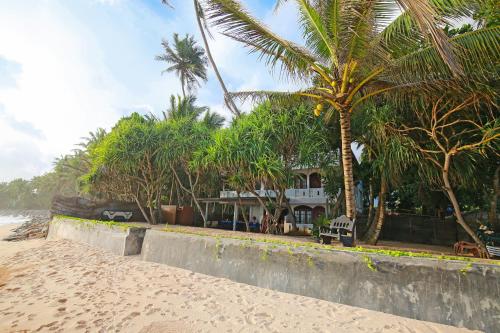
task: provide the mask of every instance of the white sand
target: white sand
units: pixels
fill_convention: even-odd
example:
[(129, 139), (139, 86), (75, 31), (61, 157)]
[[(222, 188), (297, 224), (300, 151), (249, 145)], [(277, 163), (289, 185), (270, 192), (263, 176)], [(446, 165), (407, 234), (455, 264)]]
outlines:
[(132, 257), (121, 257), (80, 244), (67, 241), (50, 241), (37, 240), (12, 243), (0, 242), (0, 332), (169, 332), (403, 332), (466, 332), (470, 331), (437, 324), (419, 321), (315, 299), (272, 291), (163, 265), (144, 262)]

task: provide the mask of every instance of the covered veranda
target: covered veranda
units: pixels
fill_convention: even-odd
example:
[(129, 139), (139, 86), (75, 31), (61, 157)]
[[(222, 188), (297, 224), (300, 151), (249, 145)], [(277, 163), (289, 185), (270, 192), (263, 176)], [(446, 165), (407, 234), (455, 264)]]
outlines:
[[(239, 230), (243, 231), (246, 230), (245, 225), (245, 217), (250, 225), (250, 230), (255, 231), (259, 230), (260, 224), (264, 215), (264, 210), (259, 201), (256, 197), (243, 197), (239, 198), (235, 197), (230, 197), (228, 198), (205, 198), (199, 199), (200, 203), (204, 204), (204, 217), (207, 222), (207, 226), (212, 227), (221, 227), (225, 229)], [(222, 208), (219, 216), (214, 212), (216, 211), (215, 206), (219, 204)], [(274, 200), (267, 197), (263, 197), (260, 199), (266, 202), (270, 200)], [(256, 223), (252, 221), (252, 217), (256, 217)]]

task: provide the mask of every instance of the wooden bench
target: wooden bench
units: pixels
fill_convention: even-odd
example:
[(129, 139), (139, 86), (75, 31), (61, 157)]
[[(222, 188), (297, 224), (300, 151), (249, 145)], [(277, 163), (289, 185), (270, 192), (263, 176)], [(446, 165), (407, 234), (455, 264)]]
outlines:
[(490, 256), (491, 257), (495, 256), (496, 257), (500, 257), (500, 247), (490, 245), (486, 245), (487, 250)]
[(320, 239), (323, 244), (331, 244), (331, 240), (334, 239), (344, 242), (342, 244), (351, 243), (347, 245), (353, 245), (356, 239), (356, 235), (355, 220), (350, 220), (347, 216), (343, 215), (335, 219), (333, 219), (329, 227), (320, 227)]
[(105, 219), (112, 221), (128, 221), (132, 218), (133, 214), (132, 212), (128, 211), (120, 211), (104, 210), (101, 215)]

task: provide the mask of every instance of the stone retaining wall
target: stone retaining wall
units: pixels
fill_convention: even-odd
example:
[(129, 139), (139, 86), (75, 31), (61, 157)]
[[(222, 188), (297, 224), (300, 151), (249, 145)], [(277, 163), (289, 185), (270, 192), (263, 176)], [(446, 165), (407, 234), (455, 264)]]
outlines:
[(143, 260), (165, 264), (261, 287), (389, 313), (400, 316), (497, 333), (500, 326), (500, 266), (457, 261), (406, 257), (392, 257), (383, 255), (287, 246), (251, 241), (148, 230), (143, 243), (142, 256)]
[(131, 255), (136, 255), (141, 253), (142, 244), (147, 228), (134, 227), (130, 227), (124, 224), (100, 222), (98, 221), (90, 221), (66, 218), (55, 217), (50, 223), (47, 239), (51, 240), (58, 239), (67, 239), (84, 243), (107, 250), (115, 254), (124, 256)]

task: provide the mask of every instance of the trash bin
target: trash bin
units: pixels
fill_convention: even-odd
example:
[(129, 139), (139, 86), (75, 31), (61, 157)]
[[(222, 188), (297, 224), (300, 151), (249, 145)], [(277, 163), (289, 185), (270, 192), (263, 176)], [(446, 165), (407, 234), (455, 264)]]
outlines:
[(194, 211), (192, 207), (190, 206), (179, 206), (181, 207), (177, 207), (177, 216), (176, 220), (178, 224), (186, 226), (192, 226), (194, 223)]
[(161, 206), (161, 210), (163, 217), (163, 218), (166, 224), (175, 225), (177, 220), (176, 217), (177, 206), (173, 205), (163, 205)]

